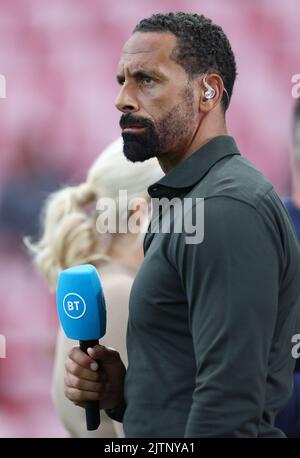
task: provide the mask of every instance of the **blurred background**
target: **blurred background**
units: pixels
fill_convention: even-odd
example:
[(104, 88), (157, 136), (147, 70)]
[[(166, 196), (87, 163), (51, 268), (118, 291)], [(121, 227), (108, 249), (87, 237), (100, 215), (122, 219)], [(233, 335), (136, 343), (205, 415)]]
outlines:
[(6, 338), (6, 358), (0, 359), (0, 437), (62, 437), (66, 435), (52, 405), (50, 392), (53, 355), (57, 326), (55, 299), (35, 272), (21, 242), (23, 234), (37, 237), (39, 230), (39, 212), (48, 193), (67, 183), (76, 183), (85, 177), (86, 170), (102, 149), (119, 135), (119, 114), (113, 105), (119, 89), (115, 76), (121, 48), (138, 21), (156, 12), (185, 11), (205, 14), (223, 27), (231, 42), (237, 61), (238, 75), (228, 116), (228, 125), (231, 134), (235, 136), (242, 153), (271, 180), (282, 198), (290, 193), (291, 110), (295, 102), (292, 96), (292, 75), (300, 73), (300, 37), (299, 30), (300, 0), (151, 0), (22, 0), (0, 0), (0, 74), (6, 78), (6, 98), (0, 98), (0, 331)]

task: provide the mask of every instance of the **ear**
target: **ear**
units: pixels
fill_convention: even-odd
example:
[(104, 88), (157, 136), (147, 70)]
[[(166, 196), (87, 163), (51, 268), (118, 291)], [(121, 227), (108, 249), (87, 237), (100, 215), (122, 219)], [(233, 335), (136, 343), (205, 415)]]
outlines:
[(224, 84), (222, 78), (216, 73), (212, 73), (199, 77), (199, 83), (198, 81), (200, 94), (199, 103), (199, 111), (206, 113), (210, 111), (217, 106), (221, 104), (224, 88)]

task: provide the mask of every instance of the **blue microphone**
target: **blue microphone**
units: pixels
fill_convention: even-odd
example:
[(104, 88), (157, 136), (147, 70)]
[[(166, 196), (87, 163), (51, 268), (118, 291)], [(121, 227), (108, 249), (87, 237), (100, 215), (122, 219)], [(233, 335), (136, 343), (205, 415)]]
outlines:
[[(67, 337), (75, 340), (79, 340), (80, 349), (86, 353), (88, 348), (93, 347), (99, 343), (99, 339), (104, 336), (106, 329), (106, 306), (101, 283), (97, 270), (93, 265), (85, 264), (66, 269), (61, 272), (59, 276), (56, 296), (58, 313), (61, 325)], [(99, 401), (87, 401), (85, 408), (86, 414), (87, 430), (94, 430), (98, 428), (100, 424), (100, 405)]]

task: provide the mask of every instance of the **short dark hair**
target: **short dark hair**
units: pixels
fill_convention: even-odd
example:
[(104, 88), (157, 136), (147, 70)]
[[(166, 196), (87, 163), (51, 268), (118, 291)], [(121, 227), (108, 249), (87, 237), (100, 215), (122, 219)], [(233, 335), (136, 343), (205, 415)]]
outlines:
[(208, 18), (203, 15), (176, 12), (178, 13), (155, 14), (148, 18), (142, 19), (132, 32), (169, 32), (173, 34), (177, 37), (177, 45), (173, 57), (176, 62), (182, 66), (190, 77), (194, 77), (201, 73), (217, 72), (221, 77), (228, 94), (229, 101), (225, 93), (222, 100), (224, 111), (228, 108), (232, 93), (234, 82), (237, 74), (235, 58), (229, 41), (221, 27), (215, 24)]

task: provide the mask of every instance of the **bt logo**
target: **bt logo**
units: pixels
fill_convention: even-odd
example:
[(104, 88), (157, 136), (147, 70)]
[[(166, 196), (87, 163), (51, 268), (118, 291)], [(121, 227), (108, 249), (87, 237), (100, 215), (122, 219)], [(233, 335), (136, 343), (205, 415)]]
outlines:
[(86, 305), (84, 300), (81, 296), (76, 293), (69, 293), (64, 297), (63, 304), (63, 308), (65, 312), (68, 317), (74, 319), (78, 319), (82, 317), (85, 313), (86, 311)]

